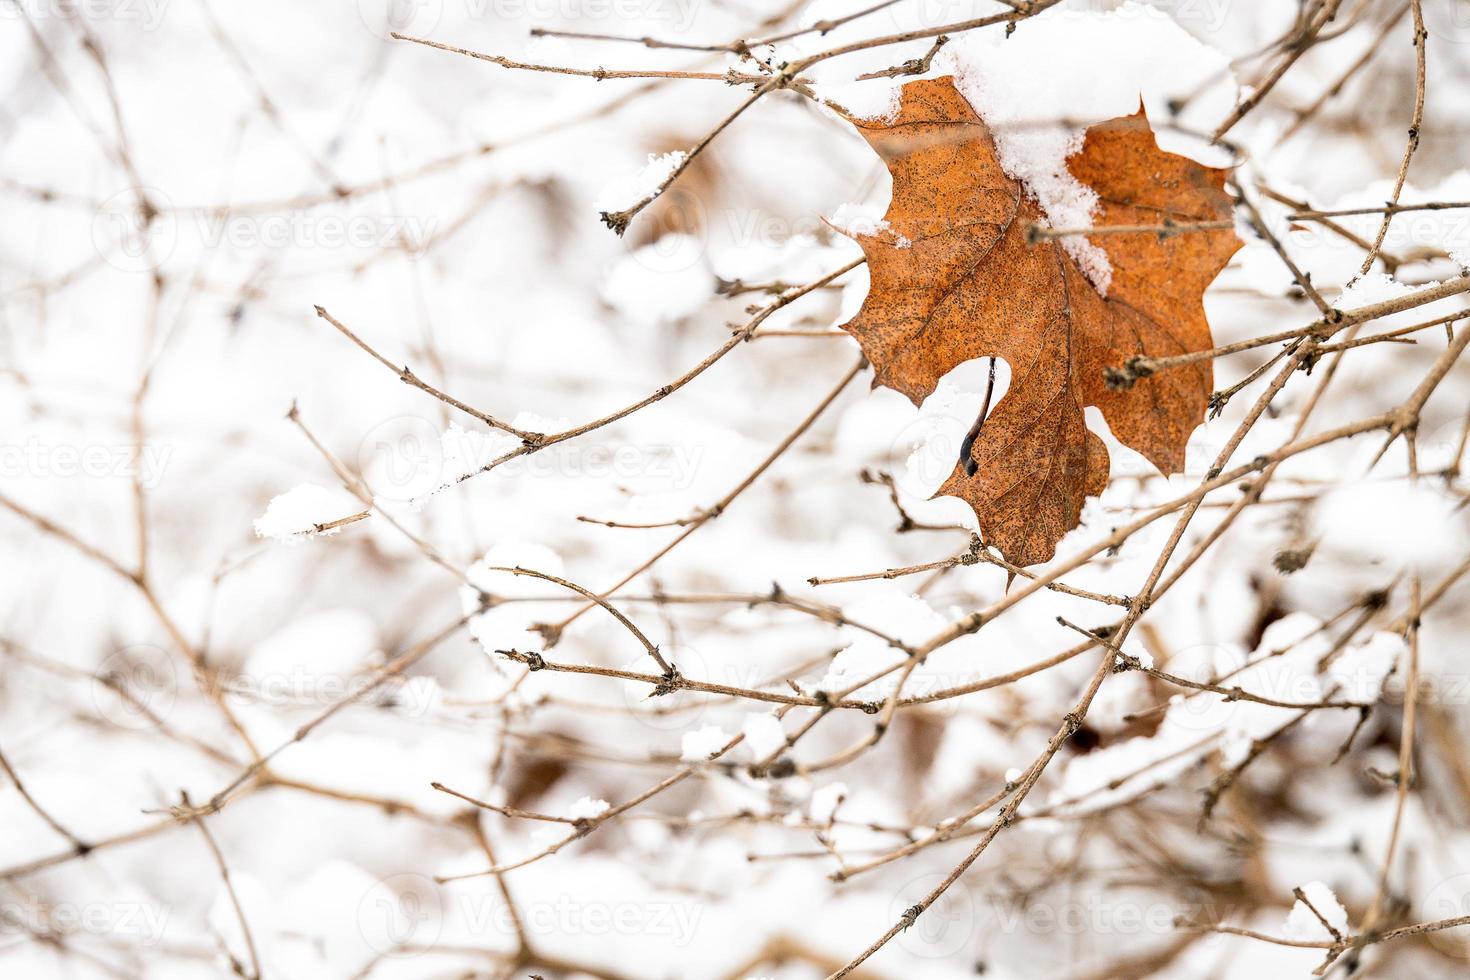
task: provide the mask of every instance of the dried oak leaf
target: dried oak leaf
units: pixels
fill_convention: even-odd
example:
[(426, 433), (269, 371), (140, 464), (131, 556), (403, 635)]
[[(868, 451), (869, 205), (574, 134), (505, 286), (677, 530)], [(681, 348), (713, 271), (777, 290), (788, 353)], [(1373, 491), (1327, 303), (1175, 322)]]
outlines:
[[(1077, 526), (1084, 499), (1106, 487), (1110, 462), (1104, 443), (1084, 423), (1084, 406), (1098, 406), (1116, 437), (1166, 473), (1182, 470), (1188, 436), (1202, 420), (1213, 383), (1209, 360), (1142, 378), (1128, 391), (1108, 389), (1103, 369), (1140, 355), (1164, 357), (1212, 347), (1201, 295), (1241, 243), (1230, 229), (1105, 234), (1090, 238), (1112, 264), (1107, 296), (1101, 294), (1058, 239), (1028, 242), (1028, 227), (1046, 224), (1037, 201), (1002, 169), (990, 130), (946, 76), (906, 83), (898, 116), (891, 121), (851, 120), (892, 172), (892, 199), (882, 231), (854, 236), (867, 257), (872, 286), (861, 311), (842, 327), (855, 337), (875, 369), (875, 384), (894, 388), (918, 405), (954, 366), (984, 356), (1002, 357), (1011, 368), (1010, 387), (937, 494), (961, 497), (973, 507), (986, 540), (1017, 566), (1045, 562), (1064, 533)], [(1224, 172), (1160, 150), (1141, 111), (1093, 125), (1067, 166), (1072, 176), (1098, 194), (1094, 227), (1228, 221), (1232, 204), (1223, 189)]]

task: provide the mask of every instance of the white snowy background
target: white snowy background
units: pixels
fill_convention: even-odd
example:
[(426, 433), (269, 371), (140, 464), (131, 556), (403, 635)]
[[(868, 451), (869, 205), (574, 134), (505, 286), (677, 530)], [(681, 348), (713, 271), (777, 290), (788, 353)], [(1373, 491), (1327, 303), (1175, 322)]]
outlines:
[[(837, 710), (803, 736), (775, 776), (750, 773), (813, 713), (689, 691), (651, 698), (648, 683), (525, 668), (494, 650), (540, 651), (549, 660), (660, 674), (631, 631), (596, 607), (575, 616), (553, 647), (535, 625), (567, 620), (586, 603), (557, 584), (490, 570), (516, 564), (602, 591), (640, 567), (688, 527), (621, 528), (693, 518), (738, 487), (852, 369), (857, 344), (835, 331), (867, 294), (861, 269), (791, 304), (690, 385), (614, 424), (456, 483), (519, 442), (401, 381), (313, 311), (319, 305), (394, 364), (521, 430), (557, 432), (632, 404), (696, 366), (771, 297), (729, 285), (806, 284), (861, 254), (837, 229), (873, 221), (888, 203), (883, 165), (836, 115), (785, 92), (746, 112), (620, 240), (597, 217), (634, 202), (749, 91), (714, 81), (589, 79), (507, 68), (385, 37), (389, 28), (527, 62), (588, 68), (750, 69), (730, 54), (545, 37), (535, 27), (709, 44), (781, 34), (871, 6), (864, 0), (475, 0), (385, 1), (3, 0), (0, 10), (0, 747), (11, 770), (0, 790), (0, 976), (194, 978), (260, 971), (267, 978), (528, 976), (822, 978), (865, 948), (961, 861), (973, 831), (839, 881), (832, 874), (927, 837), (1000, 789), (1039, 754), (1098, 663), (1096, 650), (1018, 682), (898, 711), (890, 731), (866, 752), (838, 755), (873, 731), (871, 715)], [(1369, 468), (1382, 434), (1331, 443), (1284, 464), (1267, 492), (1148, 613), (1125, 650), (1196, 680), (1255, 663), (1230, 681), (1280, 701), (1380, 700), (1340, 762), (1356, 711), (1317, 711), (1248, 767), (1200, 830), (1201, 790), (1296, 712), (1158, 685), (1135, 670), (1107, 678), (1078, 743), (1063, 749), (1010, 828), (942, 899), (856, 974), (871, 977), (1307, 977), (1323, 953), (1190, 928), (1215, 923), (1313, 942), (1331, 937), (1292, 889), (1349, 932), (1372, 904), (1394, 816), (1409, 580), (1430, 591), (1467, 557), (1466, 485), (1458, 475), (1410, 478), (1402, 442)], [(937, 561), (966, 551), (974, 516), (956, 499), (931, 500), (980, 404), (984, 365), (955, 370), (920, 410), (860, 374), (756, 482), (615, 594), (614, 602), (688, 678), (768, 691), (838, 691), (904, 657), (855, 622), (915, 644), (1006, 593), (1007, 572), (987, 565), (818, 587), (806, 581)], [(1008, 139), (1002, 147), (1062, 225), (1087, 208), (1056, 174), (1068, 139), (1023, 124), (1064, 119), (1075, 128), (1146, 105), (1166, 148), (1218, 166), (1233, 158), (1206, 140), (1295, 17), (1296, 5), (1216, 0), (1065, 3), (1029, 23), (955, 37), (934, 60)], [(1455, 276), (1470, 257), (1470, 209), (1416, 212), (1396, 218), (1383, 247), (1398, 262), (1353, 282), (1364, 250), (1255, 190), (1257, 181), (1319, 208), (1377, 207), (1391, 193), (1414, 95), (1409, 20), (1384, 33), (1389, 4), (1346, 4), (1339, 37), (1309, 54), (1235, 131), (1240, 179), (1325, 298), (1348, 310)], [(1469, 583), (1441, 594), (1421, 624), (1417, 771), (1386, 893), (1394, 925), (1470, 912)], [(1470, 200), (1470, 9), (1452, 0), (1427, 0), (1429, 99), (1404, 201)], [(916, 667), (903, 693), (929, 694), (1036, 664), (1079, 642), (1057, 617), (1094, 627), (1120, 610), (1043, 590)], [(1155, 504), (1191, 491), (1259, 392), (1259, 382), (1194, 434), (1186, 473), (1166, 479), (1109, 437), (1114, 480), (1058, 549), (1065, 559)], [(1308, 324), (1317, 316), (1268, 244), (1241, 225), (1244, 245), (1205, 299), (1218, 344)], [(1346, 352), (1308, 435), (1394, 407), (1406, 398), (1447, 342), (1438, 328)], [(848, 41), (1005, 10), (992, 0), (902, 0), (849, 25), (756, 49), (774, 65)], [(892, 80), (851, 81), (928, 51), (928, 39), (821, 62), (816, 93), (869, 114), (892, 105)], [(1139, 589), (1174, 523), (1161, 520), (1064, 579), (1073, 588), (1126, 597)], [(1364, 950), (1367, 976), (1448, 977), (1470, 970), (1464, 930)], [(1456, 462), (1470, 389), (1462, 364), (1428, 402), (1418, 433), (1419, 470), (1432, 475)], [(592, 820), (692, 766), (692, 775), (557, 852), (504, 875), (436, 882), (536, 856), (576, 826), (480, 811), (429, 784), (536, 814)], [(1287, 443), (1320, 375), (1297, 374), (1234, 455), (1236, 464)], [(381, 667), (449, 629), (422, 660), (302, 733), (327, 708), (365, 690)], [(1241, 380), (1276, 351), (1272, 346), (1217, 361), (1217, 388)], [(1201, 540), (1240, 491), (1221, 489), (1191, 525), (1179, 554)], [(229, 793), (201, 820), (229, 867), (230, 890), (199, 826), (169, 813)], [(1372, 60), (1297, 133), (1292, 121), (1361, 57)], [(1377, 332), (1463, 309), (1459, 297), (1369, 325)], [(1317, 543), (1307, 567), (1283, 576), (1272, 557)], [(869, 472), (890, 473), (913, 531)], [(279, 754), (241, 783), (254, 748)], [(1371, 239), (1378, 215), (1339, 219)], [(855, 695), (881, 701), (892, 675)], [(1366, 593), (1388, 594), (1360, 625)]]

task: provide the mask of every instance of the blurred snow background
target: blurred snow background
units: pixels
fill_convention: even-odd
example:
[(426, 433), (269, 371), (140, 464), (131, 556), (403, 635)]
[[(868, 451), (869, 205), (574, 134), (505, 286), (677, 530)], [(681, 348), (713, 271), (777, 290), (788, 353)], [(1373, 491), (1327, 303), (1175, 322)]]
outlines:
[[(750, 69), (729, 54), (529, 35), (533, 27), (711, 44), (787, 33), (871, 6), (847, 0), (333, 0), (329, 4), (0, 1), (0, 489), (5, 585), (0, 595), (0, 748), (13, 772), (0, 793), (0, 975), (20, 977), (209, 977), (252, 968), (236, 897), (265, 977), (823, 977), (865, 947), (957, 864), (975, 838), (962, 835), (839, 882), (831, 874), (927, 837), (1001, 788), (1038, 754), (1098, 662), (1093, 652), (1015, 683), (899, 711), (890, 733), (852, 760), (804, 771), (870, 735), (870, 716), (838, 710), (795, 746), (792, 771), (751, 774), (812, 711), (684, 692), (649, 699), (647, 683), (526, 669), (494, 650), (543, 650), (547, 659), (659, 674), (632, 634), (600, 609), (575, 617), (554, 647), (536, 629), (582, 608), (564, 588), (491, 570), (516, 564), (600, 590), (621, 581), (686, 529), (606, 527), (689, 519), (739, 486), (853, 366), (856, 344), (833, 331), (866, 295), (861, 270), (788, 306), (692, 384), (621, 422), (454, 484), (517, 442), (398, 380), (313, 312), (319, 304), (397, 366), (520, 429), (554, 432), (611, 413), (670, 383), (725, 342), (773, 284), (803, 285), (859, 256), (828, 220), (884, 210), (883, 166), (835, 115), (786, 92), (743, 115), (620, 240), (596, 215), (628, 202), (747, 94), (717, 81), (601, 80), (515, 70), (387, 38), (390, 29), (529, 62), (588, 68)], [(1231, 682), (1284, 701), (1384, 699), (1336, 764), (1357, 712), (1317, 711), (1253, 764), (1198, 833), (1202, 789), (1295, 712), (1171, 689), (1136, 672), (1115, 675), (1012, 828), (937, 905), (862, 968), (870, 977), (1306, 976), (1321, 952), (1193, 931), (1180, 923), (1222, 923), (1316, 941), (1327, 935), (1291, 889), (1356, 925), (1372, 900), (1393, 814), (1407, 580), (1444, 581), (1467, 556), (1465, 484), (1458, 474), (1409, 480), (1402, 444), (1371, 468), (1378, 436), (1334, 443), (1283, 465), (1269, 491), (1151, 611), (1127, 651), (1197, 680), (1253, 664)], [(937, 561), (966, 550), (973, 518), (958, 500), (927, 501), (979, 408), (984, 365), (958, 368), (921, 410), (859, 378), (731, 505), (620, 590), (617, 604), (687, 677), (741, 687), (836, 691), (903, 658), (852, 622), (916, 643), (1005, 593), (1006, 572), (983, 564), (903, 578), (814, 587), (806, 581)], [(1066, 3), (1031, 23), (954, 38), (932, 70), (961, 73), (994, 121), (1087, 123), (1146, 104), (1165, 147), (1218, 166), (1231, 157), (1205, 141), (1294, 19), (1294, 5), (1215, 0)], [(1413, 52), (1396, 5), (1344, 4), (1340, 36), (1309, 54), (1233, 134), (1246, 181), (1322, 208), (1380, 205), (1392, 188), (1413, 98)], [(1420, 757), (1388, 895), (1397, 924), (1466, 913), (1470, 884), (1465, 583), (1440, 595), (1421, 630)], [(1351, 286), (1363, 250), (1253, 189), (1261, 210), (1324, 296), (1350, 309), (1456, 274), (1470, 252), (1470, 210), (1415, 212), (1394, 221), (1377, 273)], [(1426, 0), (1430, 99), (1405, 201), (1470, 199), (1470, 17), (1462, 2)], [(1078, 641), (1055, 617), (1094, 626), (1117, 611), (1045, 590), (918, 666), (903, 691), (923, 696), (1041, 662)], [(1147, 507), (1193, 489), (1259, 390), (1252, 387), (1196, 432), (1187, 473), (1165, 480), (1111, 439), (1115, 479), (1058, 552), (1071, 555)], [(1247, 242), (1206, 299), (1219, 344), (1310, 323), (1315, 316), (1266, 242)], [(1446, 342), (1438, 329), (1346, 354), (1307, 434), (1389, 409), (1407, 397)], [(845, 42), (1004, 10), (991, 0), (901, 0), (849, 25), (756, 49), (773, 65)], [(538, 854), (570, 826), (475, 811), (430, 782), (503, 806), (581, 820), (636, 797), (744, 732), (745, 743), (583, 839), (506, 876), (435, 882)], [(927, 52), (927, 39), (821, 62), (817, 93), (868, 113), (892, 104), (891, 80), (851, 80)], [(1461, 365), (1429, 404), (1417, 440), (1421, 472), (1443, 471), (1458, 459), (1470, 385)], [(1110, 596), (1137, 591), (1172, 526), (1160, 521), (1065, 581)], [(1466, 970), (1462, 932), (1368, 950), (1371, 975), (1443, 978)], [(1238, 464), (1289, 441), (1319, 375), (1296, 377), (1233, 457)], [(251, 761), (250, 749), (283, 750), (204, 819), (230, 868), (234, 899), (200, 831), (166, 812), (229, 787)], [(470, 611), (466, 626), (295, 742), (298, 730)], [(364, 481), (377, 508), (327, 535), (290, 533), (364, 510), (342, 478)], [(1246, 377), (1274, 348), (1218, 361), (1219, 388)], [(1300, 132), (1292, 122), (1362, 57), (1370, 59)], [(1190, 527), (1184, 554), (1239, 495), (1227, 487)], [(1458, 298), (1371, 325), (1377, 331), (1456, 311)], [(1272, 557), (1316, 545), (1304, 570), (1282, 576)], [(913, 531), (869, 472), (890, 474)], [(1338, 219), (1370, 239), (1378, 217)]]

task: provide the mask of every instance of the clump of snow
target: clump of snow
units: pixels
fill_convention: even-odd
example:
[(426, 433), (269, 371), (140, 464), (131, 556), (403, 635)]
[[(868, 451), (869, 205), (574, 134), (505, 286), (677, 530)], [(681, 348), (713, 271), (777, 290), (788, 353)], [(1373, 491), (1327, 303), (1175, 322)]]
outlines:
[[(1049, 226), (1060, 228), (1091, 227), (1098, 195), (1072, 176), (1065, 161), (1081, 148), (1087, 125), (1136, 111), (1141, 99), (1158, 115), (1166, 113), (1167, 101), (1231, 76), (1227, 58), (1197, 41), (1166, 14), (1130, 2), (1112, 13), (1052, 10), (1019, 25), (1010, 37), (998, 32), (974, 32), (952, 41), (938, 56), (953, 72), (958, 89), (993, 131), (1001, 167), (1034, 196)], [(1104, 296), (1113, 273), (1105, 251), (1081, 235), (1061, 239), (1065, 249)]]
[[(838, 107), (850, 118), (888, 122), (898, 114), (900, 107), (900, 90), (906, 78), (884, 77), (857, 79), (864, 70), (881, 70), (893, 63), (889, 56), (900, 49), (891, 48), (872, 52), (857, 52), (835, 64), (821, 62), (802, 74), (811, 80), (814, 95), (832, 105), (823, 107), (837, 116)], [(832, 45), (837, 39), (850, 40), (860, 37), (875, 21), (858, 19), (845, 26), (831, 26), (850, 19), (868, 4), (851, 0), (813, 0), (803, 8), (798, 22), (807, 32), (769, 50), (769, 57), (762, 57), (767, 63), (795, 60)], [(934, 15), (917, 4), (898, 4), (887, 11), (887, 30), (904, 30), (930, 25), (923, 18)]]
[[(891, 685), (893, 674), (890, 668), (903, 659), (904, 655), (883, 641), (872, 637), (858, 640), (838, 653), (832, 660), (817, 688), (830, 694), (848, 690), (858, 681), (888, 670), (888, 675), (852, 692), (852, 696), (878, 698), (885, 696)], [(891, 682), (885, 687), (884, 680)]]
[[(1255, 740), (1274, 732), (1294, 717), (1298, 710), (1205, 691), (1175, 694), (1155, 734), (1128, 739), (1070, 760), (1051, 799), (1057, 804), (1075, 803), (1089, 811), (1132, 796), (1149, 787), (1167, 785), (1215, 750), (1226, 766), (1241, 761)], [(1329, 645), (1315, 616), (1294, 612), (1268, 627), (1257, 650), (1248, 656), (1236, 645), (1202, 644), (1176, 651), (1167, 668), (1177, 675), (1203, 682), (1227, 676), (1226, 685), (1254, 694), (1291, 703), (1313, 702), (1324, 698), (1326, 684), (1315, 666)], [(1374, 651), (1375, 666), (1383, 652)]]
[(852, 237), (861, 234), (871, 235), (889, 226), (882, 216), (882, 207), (871, 203), (857, 202), (845, 202), (836, 209), (828, 222)]
[(630, 319), (657, 323), (676, 321), (694, 312), (712, 296), (714, 281), (706, 260), (707, 244), (703, 238), (687, 234), (665, 234), (656, 241), (633, 250), (613, 267), (602, 288), (604, 300)]
[(358, 610), (341, 608), (320, 611), (289, 622), (252, 647), (244, 664), (244, 672), (257, 680), (264, 678), (308, 678), (324, 675), (351, 676), (367, 667), (378, 650), (377, 630), (370, 617)]
[(888, 123), (898, 116), (901, 108), (901, 79), (880, 78), (856, 81), (850, 79), (842, 81), (820, 81), (813, 87), (817, 95), (843, 108), (852, 118), (868, 121)]
[(684, 733), (681, 742), (681, 758), (685, 761), (707, 761), (722, 749), (731, 739), (720, 727), (713, 725), (704, 725), (696, 731)]
[[(1439, 245), (1463, 269), (1470, 271), (1470, 223), (1465, 209), (1446, 209), (1441, 211), (1415, 212), (1398, 215), (1390, 229), (1390, 240), (1401, 234), (1407, 242)], [(1464, 201), (1470, 198), (1470, 170), (1460, 170), (1446, 177), (1431, 188), (1417, 189), (1412, 185), (1405, 185), (1401, 199), (1406, 202), (1427, 201)], [(1378, 215), (1372, 215), (1374, 221), (1380, 220)]]
[(834, 782), (815, 789), (809, 802), (809, 814), (815, 822), (824, 823), (831, 820), (837, 809), (848, 796), (848, 786), (842, 782)]
[(888, 238), (897, 248), (908, 248), (912, 244), (910, 240), (894, 230), (875, 205), (849, 202), (839, 206), (830, 220), (831, 225), (851, 237), (866, 236), (882, 236)]
[[(1122, 672), (1108, 681), (1096, 694), (1089, 715), (1098, 731), (1112, 737), (1131, 733), (1126, 730), (1131, 726), (1122, 719), (1135, 717), (1140, 713), (1154, 708), (1159, 702), (1146, 674), (1139, 670), (1129, 669), (1129, 663), (1119, 656), (1115, 662)], [(1133, 648), (1125, 653), (1130, 657), (1136, 655)]]
[[(443, 927), (441, 903), (435, 900), (432, 880), (412, 873), (399, 873), (376, 879), (357, 864), (338, 858), (325, 863), (286, 895), (279, 917), (288, 923), (316, 919), (323, 938), (323, 959), (332, 963), (348, 964), (390, 954), (406, 942), (434, 943)], [(355, 905), (344, 904), (342, 896), (361, 896)]]
[[(710, 261), (713, 270), (723, 279), (756, 282), (771, 280), (791, 282), (809, 282), (825, 276), (855, 257), (854, 244), (841, 238), (818, 233), (825, 230), (815, 218), (812, 223), (787, 237), (758, 234), (752, 238), (743, 235), (732, 241), (712, 242)], [(830, 219), (827, 224), (835, 226), (839, 223)]]
[(329, 535), (338, 533), (342, 528), (331, 528), (318, 531), (320, 525), (327, 524), (361, 511), (361, 504), (345, 492), (329, 490), (313, 483), (304, 483), (271, 499), (265, 512), (253, 522), (254, 530), (258, 536), (293, 545), (314, 534)]
[[(522, 541), (507, 541), (490, 547), (482, 558), (466, 570), (467, 585), (460, 590), (462, 607), (467, 614), (479, 609), (482, 593), (504, 598), (546, 595), (557, 587), (539, 579), (491, 569), (521, 567), (560, 577), (565, 573), (559, 553), (543, 545)], [(510, 603), (496, 605), (470, 617), (467, 631), (493, 656), (496, 649), (540, 650), (546, 638), (534, 628), (547, 619), (546, 610), (533, 603)]]
[(1339, 295), (1335, 305), (1342, 310), (1351, 310), (1398, 298), (1415, 291), (1415, 287), (1403, 283), (1382, 272), (1374, 272), (1363, 276), (1348, 283)]
[(1386, 679), (1397, 663), (1406, 647), (1403, 636), (1380, 630), (1366, 641), (1348, 646), (1330, 665), (1328, 673), (1340, 686), (1341, 698), (1370, 703), (1379, 697)]
[[(888, 697), (898, 685), (899, 673), (891, 668), (905, 660), (905, 655), (884, 640), (864, 634), (833, 658), (817, 687), (829, 693), (849, 692), (852, 697), (878, 699)], [(886, 632), (903, 642), (918, 643), (942, 629), (948, 621), (919, 596), (889, 593), (853, 606), (853, 614), (856, 619)], [(910, 692), (934, 681), (933, 664), (925, 662), (911, 674), (906, 690)], [(881, 677), (855, 689), (853, 685), (880, 673)]]
[[(1193, 766), (1210, 751), (1212, 740), (1199, 732), (1166, 720), (1153, 736), (1131, 738), (1070, 760), (1063, 771), (1060, 783), (1048, 798), (1053, 806), (1074, 804), (1085, 810), (1101, 809), (1135, 795), (1148, 787), (1168, 784)], [(1024, 774), (1021, 770), (1011, 769), (1006, 772), (1006, 782), (1017, 783)], [(1170, 715), (1176, 708), (1171, 704)]]
[[(519, 437), (498, 429), (465, 429), (456, 421), (451, 421), (448, 427), (440, 434), (434, 482), (426, 491), (410, 497), (408, 503), (414, 511), (421, 510), (434, 498), (466, 478), (476, 474), (505, 457), (523, 444)], [(571, 428), (572, 422), (564, 417), (547, 417), (523, 410), (509, 422), (511, 427), (529, 433), (552, 434)], [(513, 458), (497, 464), (509, 469), (521, 462)], [(557, 451), (553, 448), (540, 451), (550, 453)]]
[(420, 510), (433, 498), (459, 481), (479, 471), (500, 457), (516, 448), (520, 443), (519, 438), (499, 430), (480, 431), (464, 429), (458, 422), (452, 421), (440, 437), (440, 471), (437, 483), (425, 493), (412, 497), (409, 502), (414, 510)]
[(594, 205), (598, 211), (613, 212), (625, 210), (638, 204), (657, 191), (688, 158), (684, 151), (674, 151), (663, 154), (650, 154), (644, 167), (636, 174), (617, 178), (607, 184), (596, 197)]
[[(1386, 232), (1383, 248), (1384, 254), (1403, 254), (1414, 264), (1427, 257), (1425, 249), (1441, 249), (1462, 269), (1470, 270), (1470, 223), (1465, 209), (1446, 208), (1420, 211), (1409, 210), (1395, 215)], [(1431, 186), (1421, 187), (1406, 182), (1397, 199), (1406, 206), (1424, 202), (1466, 201), (1470, 196), (1470, 170), (1459, 170)], [(1393, 195), (1393, 179), (1386, 178), (1359, 185), (1335, 198), (1314, 202), (1326, 209), (1378, 209)], [(1343, 216), (1338, 220), (1351, 231), (1370, 240), (1376, 237), (1383, 216), (1380, 211), (1371, 210), (1367, 213)], [(1330, 231), (1314, 229), (1287, 229), (1293, 238), (1305, 245), (1308, 240), (1318, 251), (1340, 239)], [(1319, 281), (1353, 278), (1362, 255), (1344, 250), (1343, 263), (1351, 262), (1351, 269), (1340, 276), (1313, 275)], [(1313, 198), (1310, 187), (1286, 187), (1285, 192), (1300, 199)], [(1311, 236), (1302, 242), (1302, 235)]]
[[(1317, 663), (1330, 647), (1320, 620), (1308, 613), (1294, 612), (1271, 624), (1264, 633), (1257, 649), (1245, 660), (1231, 664), (1236, 655), (1232, 647), (1222, 647), (1216, 658), (1216, 676), (1229, 676), (1229, 686), (1284, 702), (1313, 702), (1326, 697), (1324, 679), (1318, 674)], [(1197, 732), (1216, 727), (1224, 734), (1220, 756), (1227, 766), (1238, 763), (1249, 753), (1255, 740), (1271, 734), (1296, 716), (1296, 710), (1247, 700), (1230, 701), (1217, 694), (1203, 692), (1187, 699), (1187, 703), (1205, 702), (1210, 708), (1205, 714), (1190, 715), (1171, 707), (1164, 725), (1191, 726)], [(1240, 662), (1249, 664), (1239, 670)]]
[(446, 481), (458, 480), (481, 469), (520, 444), (520, 440), (508, 433), (497, 430), (491, 431), (475, 431), (463, 429), (457, 422), (451, 422), (441, 437), (444, 466), (443, 476)]
[(522, 51), (523, 58), (534, 63), (553, 65), (571, 65), (576, 64), (581, 51), (562, 38), (548, 35), (530, 37)]
[(602, 799), (582, 796), (566, 810), (565, 816), (573, 820), (591, 819), (596, 818), (611, 809), (610, 804)]
[(786, 736), (779, 720), (772, 712), (752, 712), (745, 717), (742, 727), (742, 732), (745, 737), (745, 744), (749, 747), (752, 757), (757, 760), (766, 758), (786, 745)]
[[(493, 571), (492, 569), (521, 567), (560, 577), (564, 570), (562, 559), (553, 549), (532, 542), (512, 541), (498, 544), (490, 548), (481, 559), (466, 570), (466, 578), (471, 586), (505, 596), (526, 596), (544, 594), (546, 586), (545, 582), (529, 577), (516, 576), (508, 572)], [(478, 598), (471, 590), (465, 597), (468, 602)]]
[[(922, 405), (917, 416), (894, 439), (894, 454), (905, 458), (904, 466), (894, 475), (902, 491), (919, 501), (928, 500), (952, 473), (968, 431), (981, 407), (987, 382), (988, 369), (984, 361), (978, 359), (960, 364), (942, 379)], [(1011, 374), (1009, 365), (1003, 359), (996, 362), (995, 386), (991, 393), (991, 408), (999, 404), (1008, 391)], [(954, 512), (961, 523), (973, 523), (974, 516), (967, 506)]]
[[(257, 875), (236, 871), (231, 874), (228, 886), (222, 882), (216, 890), (207, 914), (207, 921), (221, 943), (238, 962), (248, 962), (250, 944), (256, 935), (274, 937), (280, 926), (280, 902), (271, 895), (270, 889)], [(255, 932), (248, 940), (241, 927), (242, 915)], [(151, 937), (156, 941), (161, 937)]]
[(1287, 937), (1303, 941), (1329, 941), (1335, 938), (1323, 924), (1323, 918), (1341, 935), (1349, 934), (1348, 914), (1331, 888), (1320, 881), (1313, 881), (1301, 887), (1301, 891), (1311, 906), (1300, 900), (1296, 901), (1285, 920), (1284, 931)]
[(535, 432), (545, 434), (563, 431), (571, 427), (571, 420), (563, 416), (546, 416), (530, 411), (521, 411), (509, 423), (515, 428), (528, 432)]
[(1464, 512), (1457, 509), (1455, 501), (1436, 490), (1428, 481), (1385, 480), (1354, 482), (1322, 495), (1312, 520), (1321, 536), (1320, 555), (1391, 567), (1433, 567), (1456, 559), (1463, 554), (1467, 530)]

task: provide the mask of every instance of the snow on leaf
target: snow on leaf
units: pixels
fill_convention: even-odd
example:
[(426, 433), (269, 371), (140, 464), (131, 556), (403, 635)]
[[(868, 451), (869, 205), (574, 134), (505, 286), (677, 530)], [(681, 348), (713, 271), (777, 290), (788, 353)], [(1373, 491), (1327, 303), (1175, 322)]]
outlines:
[[(1060, 538), (1079, 523), (1083, 500), (1105, 488), (1110, 463), (1104, 443), (1083, 421), (1086, 406), (1098, 406), (1116, 437), (1168, 474), (1183, 469), (1187, 439), (1203, 418), (1212, 385), (1208, 361), (1142, 378), (1129, 390), (1113, 390), (1104, 381), (1104, 370), (1139, 355), (1170, 356), (1212, 347), (1201, 296), (1240, 244), (1230, 227), (1163, 236), (1147, 231), (1094, 236), (1113, 267), (1106, 299), (1059, 240), (1033, 241), (1029, 229), (1047, 224), (1033, 191), (1004, 171), (992, 133), (955, 86), (951, 77), (905, 84), (902, 111), (892, 123), (852, 122), (893, 173), (893, 193), (884, 234), (855, 236), (867, 257), (872, 286), (861, 312), (842, 327), (855, 336), (875, 368), (875, 385), (892, 387), (919, 405), (946, 373), (965, 361), (984, 356), (1003, 357), (1012, 369), (1011, 385), (938, 493), (964, 498), (974, 509), (985, 534), (1013, 563), (1033, 564), (1050, 559)], [(1070, 175), (1097, 195), (1097, 226), (1127, 226), (1228, 221), (1232, 207), (1223, 187), (1225, 173), (1160, 150), (1141, 111), (1091, 126), (1066, 166)]]

